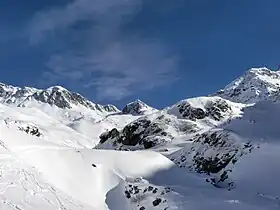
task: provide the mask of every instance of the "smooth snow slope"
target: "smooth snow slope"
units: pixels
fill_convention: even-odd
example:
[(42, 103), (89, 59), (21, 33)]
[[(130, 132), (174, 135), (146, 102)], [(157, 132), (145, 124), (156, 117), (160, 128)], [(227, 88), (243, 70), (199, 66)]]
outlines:
[(18, 158), (11, 153), (5, 149), (1, 147), (0, 150), (0, 172), (1, 176), (0, 181), (0, 210), (39, 210), (52, 210), (56, 209), (73, 210), (90, 210), (91, 208), (85, 205), (58, 189), (51, 185), (45, 180), (42, 177), (38, 171), (33, 167), (24, 163), (20, 158)]
[(279, 186), (280, 166), (279, 160), (280, 158), (280, 138), (279, 140), (280, 132), (279, 128), (280, 122), (280, 104), (270, 101), (262, 101), (251, 107), (246, 108), (244, 111), (244, 116), (240, 119), (233, 120), (230, 124), (226, 125), (225, 127), (235, 133), (245, 138), (251, 139), (252, 144), (257, 144), (259, 148), (246, 157), (243, 157), (239, 164), (234, 168), (231, 175), (241, 189), (245, 192), (255, 192), (260, 197), (261, 201), (266, 202), (268, 206), (280, 206), (280, 190)]
[[(107, 209), (105, 201), (107, 192), (119, 184), (120, 180), (132, 177), (147, 176), (162, 168), (170, 167), (173, 163), (159, 154), (152, 152), (134, 152), (134, 153), (110, 151), (78, 150), (67, 147), (63, 147), (50, 143), (42, 141), (37, 138), (13, 129), (7, 128), (5, 124), (1, 124), (1, 142), (9, 151), (17, 157), (27, 162), (30, 166), (34, 166), (50, 184), (68, 195), (93, 208), (98, 210)], [(123, 194), (119, 194), (120, 198), (122, 198)]]

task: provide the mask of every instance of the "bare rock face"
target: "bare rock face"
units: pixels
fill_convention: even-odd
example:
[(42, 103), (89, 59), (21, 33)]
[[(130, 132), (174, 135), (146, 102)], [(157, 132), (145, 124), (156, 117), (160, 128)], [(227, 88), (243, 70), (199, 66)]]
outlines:
[(214, 98), (208, 97), (210, 98), (203, 98), (205, 99), (204, 103), (197, 106), (191, 103), (191, 102), (196, 99), (186, 100), (180, 102), (174, 107), (171, 110), (177, 109), (182, 118), (188, 119), (194, 121), (201, 120), (207, 118), (207, 117), (216, 121), (218, 121), (222, 120), (225, 116), (229, 115), (232, 110), (231, 105), (225, 100), (221, 98)]
[(34, 94), (33, 95), (34, 99), (41, 102), (51, 104), (49, 105), (54, 105), (58, 107), (63, 109), (68, 108), (68, 109), (72, 108), (70, 103), (71, 99), (73, 99), (71, 94), (67, 91), (63, 90), (61, 90), (56, 87), (52, 88), (48, 91), (45, 91), (37, 92)]
[(153, 140), (149, 138), (152, 135), (167, 136), (167, 134), (161, 126), (155, 123), (153, 123), (149, 120), (144, 118), (145, 119), (140, 119), (124, 127), (123, 131), (119, 131), (115, 128), (110, 131), (105, 133), (100, 136), (101, 141), (100, 142), (101, 144), (107, 142), (105, 141), (110, 140), (114, 142), (114, 144), (118, 144), (128, 146), (134, 146), (139, 145), (146, 149), (150, 148), (154, 146), (159, 143), (159, 139), (157, 140), (155, 139)]
[(99, 138), (100, 138), (100, 144), (101, 144), (105, 143), (108, 139), (112, 139), (119, 138), (120, 136), (120, 132), (115, 128), (111, 130), (102, 134), (101, 134)]

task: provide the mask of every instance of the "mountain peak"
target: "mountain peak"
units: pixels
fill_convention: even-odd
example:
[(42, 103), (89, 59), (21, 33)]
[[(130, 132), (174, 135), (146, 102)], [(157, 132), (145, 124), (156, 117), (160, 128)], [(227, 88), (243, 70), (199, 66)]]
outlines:
[(143, 115), (151, 113), (157, 111), (157, 109), (151, 107), (139, 99), (138, 99), (134, 101), (129, 103), (123, 108), (122, 113), (124, 114), (139, 115)]
[(70, 91), (63, 87), (58, 85), (54, 86), (52, 86), (46, 89), (46, 91), (66, 91), (70, 92)]
[(138, 104), (140, 104), (144, 106), (148, 106), (148, 105), (139, 99), (136, 99), (136, 100), (128, 103), (127, 105)]
[(271, 70), (265, 67), (260, 68), (252, 68), (247, 71), (240, 77), (236, 79), (225, 87), (225, 88), (215, 93), (214, 95), (219, 96), (223, 98), (228, 99), (234, 102), (245, 103), (255, 103), (262, 100), (265, 100), (272, 97), (276, 92), (279, 92), (280, 88), (280, 72)]

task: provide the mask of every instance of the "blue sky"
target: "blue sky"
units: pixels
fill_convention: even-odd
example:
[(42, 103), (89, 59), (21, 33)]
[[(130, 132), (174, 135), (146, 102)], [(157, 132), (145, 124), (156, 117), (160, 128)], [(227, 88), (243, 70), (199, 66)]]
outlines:
[(280, 63), (280, 28), (279, 24), (280, 16), (280, 0), (274, 0), (210, 0), (50, 0), (46, 1), (30, 0), (21, 1), (15, 0), (1, 0), (0, 5), (0, 69), (2, 82), (19, 86), (34, 86), (42, 88), (58, 84), (70, 89), (81, 93), (90, 99), (103, 103), (113, 103), (120, 107), (132, 100), (139, 98), (151, 105), (157, 107), (163, 107), (185, 98), (213, 93), (243, 73), (247, 68), (266, 66), (275, 70)]

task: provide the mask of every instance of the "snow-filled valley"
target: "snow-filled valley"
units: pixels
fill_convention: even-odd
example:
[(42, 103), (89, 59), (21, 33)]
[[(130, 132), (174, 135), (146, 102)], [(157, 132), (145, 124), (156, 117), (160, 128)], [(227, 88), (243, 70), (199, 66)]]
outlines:
[(0, 83), (0, 209), (7, 210), (79, 210), (154, 210), (215, 210), (219, 209), (240, 210), (272, 210), (280, 208), (280, 165), (279, 161), (280, 155), (280, 104), (279, 95), (280, 73), (264, 68), (250, 70), (218, 92), (208, 96), (185, 99), (161, 110), (153, 108), (139, 100), (129, 103), (121, 110), (112, 105), (102, 105), (89, 101), (79, 94), (58, 86), (42, 90), (28, 87), (20, 88)]

